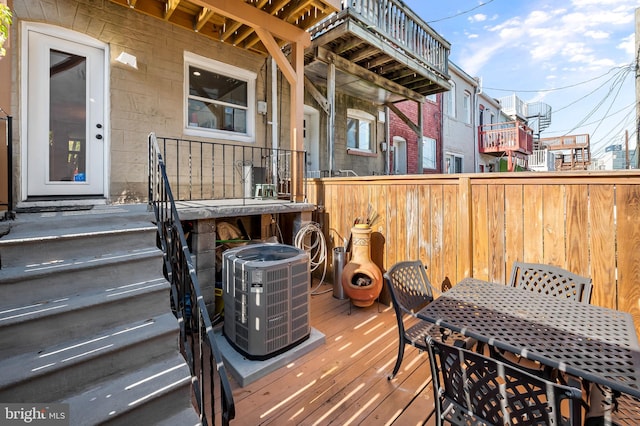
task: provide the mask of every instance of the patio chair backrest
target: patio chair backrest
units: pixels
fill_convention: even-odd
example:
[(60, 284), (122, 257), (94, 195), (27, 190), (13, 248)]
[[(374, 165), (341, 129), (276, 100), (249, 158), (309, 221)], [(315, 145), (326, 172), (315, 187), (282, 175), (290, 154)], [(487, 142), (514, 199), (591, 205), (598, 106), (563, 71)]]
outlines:
[(414, 261), (404, 261), (394, 264), (384, 275), (385, 278), (389, 285), (389, 289), (394, 307), (398, 308), (405, 313), (411, 314), (417, 312), (428, 304), (433, 301), (433, 294), (431, 290), (431, 285), (426, 274), (426, 267), (419, 259)]
[(529, 374), (515, 367), (466, 349), (448, 345), (427, 337), (426, 341), (431, 365), (436, 412), (436, 424), (441, 425), (445, 420), (455, 425), (479, 424), (506, 425), (581, 425), (581, 390), (577, 387), (561, 385)]
[(510, 282), (511, 286), (531, 290), (539, 293), (552, 295), (557, 297), (561, 297), (589, 304), (592, 291), (592, 282), (591, 278), (584, 277), (573, 273), (564, 269), (552, 265), (520, 262), (515, 262), (512, 269), (511, 280)]

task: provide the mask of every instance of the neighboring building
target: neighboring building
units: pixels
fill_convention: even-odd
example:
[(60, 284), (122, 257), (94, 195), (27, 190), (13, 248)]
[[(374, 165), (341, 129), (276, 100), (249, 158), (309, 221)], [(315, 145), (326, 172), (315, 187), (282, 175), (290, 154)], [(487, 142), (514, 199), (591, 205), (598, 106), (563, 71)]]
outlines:
[(502, 123), (510, 121), (508, 116), (502, 111), (500, 102), (496, 99), (491, 97), (480, 88), (477, 97), (477, 102), (476, 117), (477, 127), (474, 136), (475, 145), (478, 150), (478, 161), (477, 172), (491, 172), (500, 170), (500, 158), (490, 155), (480, 153), (479, 141), (480, 130), (486, 126), (493, 126), (497, 123)]
[[(420, 150), (418, 134), (412, 129), (394, 112), (390, 112), (389, 132), (392, 143), (392, 149), (390, 159), (390, 174), (442, 173), (441, 105), (443, 94), (427, 96), (426, 101), (422, 107), (423, 137), (421, 138), (422, 150)], [(419, 104), (408, 101), (397, 103), (397, 108), (414, 123), (418, 123)], [(419, 170), (419, 158), (422, 154), (422, 170)]]
[(624, 150), (624, 146), (620, 144), (614, 144), (605, 148), (605, 152), (597, 160), (593, 159), (593, 166), (589, 169), (598, 170), (621, 170), (637, 168), (637, 149), (631, 149), (628, 153)]
[[(450, 44), (401, 2), (390, 2), (388, 8), (383, 10), (378, 2), (356, 0), (343, 3), (343, 10), (310, 30), (312, 41), (311, 47), (306, 51), (305, 64), (306, 107), (311, 111), (316, 111), (318, 135), (314, 137), (319, 145), (317, 160), (308, 160), (310, 175), (328, 176), (338, 174), (370, 175), (392, 173), (414, 173), (420, 169), (415, 161), (420, 155), (414, 140), (430, 124), (417, 121), (417, 110), (421, 108), (426, 111), (432, 107), (428, 99), (449, 88), (448, 59)], [(386, 122), (389, 115), (404, 123), (411, 132), (396, 135), (391, 133), (393, 118)], [(426, 168), (432, 167), (432, 161), (427, 153)]]
[(451, 90), (444, 94), (442, 123), (443, 173), (471, 173), (477, 171), (478, 151), (476, 140), (477, 117), (475, 112), (477, 109), (476, 105), (478, 86), (478, 82), (459, 67), (450, 61)]

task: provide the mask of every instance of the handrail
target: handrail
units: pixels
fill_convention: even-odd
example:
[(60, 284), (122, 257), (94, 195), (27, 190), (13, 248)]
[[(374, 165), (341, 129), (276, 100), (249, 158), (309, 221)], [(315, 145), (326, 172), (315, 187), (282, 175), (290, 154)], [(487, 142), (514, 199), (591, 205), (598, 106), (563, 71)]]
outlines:
[(214, 338), (213, 328), (199, 284), (192, 258), (179, 217), (166, 172), (164, 161), (160, 152), (155, 133), (150, 133), (149, 138), (149, 205), (154, 211), (158, 229), (159, 245), (164, 254), (164, 266), (166, 277), (171, 282), (171, 303), (179, 323), (180, 333), (180, 347), (191, 370), (193, 393), (202, 425), (215, 424), (214, 370), (218, 373), (220, 388), (221, 417), (223, 425), (228, 425), (230, 420), (235, 419), (235, 406), (230, 383), (227, 376), (221, 353)]
[[(7, 210), (4, 214), (4, 218), (1, 220), (15, 219), (15, 213), (13, 210), (13, 149), (12, 139), (13, 135), (12, 124), (12, 116), (6, 114), (5, 117), (0, 117), (0, 121), (6, 121), (6, 130), (5, 134), (7, 147), (7, 203), (0, 203), (0, 206), (6, 206)], [(0, 107), (0, 112), (4, 112)]]

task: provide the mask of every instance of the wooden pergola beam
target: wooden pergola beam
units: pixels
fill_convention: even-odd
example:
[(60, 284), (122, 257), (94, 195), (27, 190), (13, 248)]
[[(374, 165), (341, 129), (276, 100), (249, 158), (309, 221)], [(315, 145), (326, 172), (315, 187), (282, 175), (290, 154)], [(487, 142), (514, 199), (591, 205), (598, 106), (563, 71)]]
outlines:
[(215, 12), (207, 8), (202, 8), (198, 15), (197, 15), (196, 19), (194, 23), (194, 29), (196, 32), (200, 32), (200, 31), (208, 21), (215, 13)]
[(242, 1), (232, 0), (192, 0), (193, 3), (227, 17), (255, 29), (261, 28), (269, 32), (276, 37), (292, 43), (299, 43), (305, 48), (309, 46), (311, 42), (309, 33), (299, 28), (246, 3)]

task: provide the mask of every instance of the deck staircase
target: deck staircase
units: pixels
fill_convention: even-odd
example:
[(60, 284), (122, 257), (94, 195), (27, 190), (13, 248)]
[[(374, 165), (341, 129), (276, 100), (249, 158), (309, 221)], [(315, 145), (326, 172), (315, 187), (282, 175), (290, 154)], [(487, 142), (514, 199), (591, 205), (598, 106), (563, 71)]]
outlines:
[(169, 286), (162, 273), (162, 252), (156, 248), (156, 228), (145, 204), (122, 206), (99, 206), (81, 211), (19, 213), (16, 220), (0, 223), (0, 231), (8, 232), (0, 238), (0, 398), (3, 403), (68, 403), (70, 425), (116, 424), (129, 425), (155, 424), (166, 425), (196, 425), (199, 419), (192, 405), (190, 371), (178, 347), (178, 323), (170, 308)]

